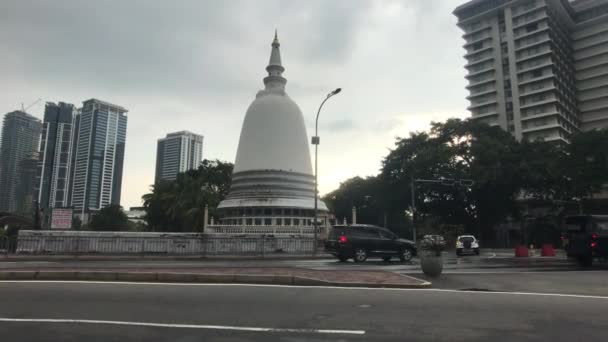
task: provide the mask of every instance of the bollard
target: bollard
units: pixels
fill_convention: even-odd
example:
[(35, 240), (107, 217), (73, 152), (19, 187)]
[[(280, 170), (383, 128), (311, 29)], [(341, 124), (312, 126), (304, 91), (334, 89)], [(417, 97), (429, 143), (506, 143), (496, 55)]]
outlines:
[(529, 252), (527, 247), (522, 245), (520, 245), (515, 247), (515, 257), (527, 257), (529, 256)]
[(557, 254), (555, 254), (555, 250), (552, 244), (544, 244), (543, 246), (542, 244), (541, 255), (542, 256), (549, 257), (553, 257)]

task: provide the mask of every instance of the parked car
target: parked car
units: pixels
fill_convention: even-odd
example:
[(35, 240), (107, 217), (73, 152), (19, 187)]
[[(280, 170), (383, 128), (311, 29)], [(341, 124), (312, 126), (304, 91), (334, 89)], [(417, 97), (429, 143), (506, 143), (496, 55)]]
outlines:
[(356, 262), (363, 262), (369, 257), (380, 257), (385, 261), (389, 261), (393, 257), (397, 257), (403, 262), (409, 261), (418, 253), (414, 242), (406, 239), (401, 239), (388, 229), (371, 225), (357, 224), (359, 225), (339, 225), (333, 226), (325, 245), (326, 251), (344, 262), (351, 258)]
[(458, 257), (464, 254), (469, 254), (480, 255), (479, 242), (473, 235), (462, 235), (457, 237), (456, 244), (456, 253)]
[(608, 215), (574, 215), (565, 218), (565, 227), (562, 237), (565, 250), (569, 258), (575, 259), (581, 266), (591, 266), (594, 259), (608, 258)]

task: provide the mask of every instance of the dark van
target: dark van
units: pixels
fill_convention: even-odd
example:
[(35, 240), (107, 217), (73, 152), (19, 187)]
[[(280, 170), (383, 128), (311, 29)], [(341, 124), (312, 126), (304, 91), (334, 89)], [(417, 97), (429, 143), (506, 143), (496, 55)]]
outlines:
[(564, 233), (562, 237), (564, 243), (564, 247), (569, 258), (573, 258), (580, 264), (584, 266), (591, 266), (594, 259), (608, 258), (608, 215), (576, 215), (566, 217), (564, 223)]

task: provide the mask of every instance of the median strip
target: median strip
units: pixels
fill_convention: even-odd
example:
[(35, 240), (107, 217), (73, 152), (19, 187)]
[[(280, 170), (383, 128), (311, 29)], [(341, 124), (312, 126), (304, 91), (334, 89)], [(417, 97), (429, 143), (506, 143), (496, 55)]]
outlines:
[(405, 275), (384, 271), (341, 271), (313, 270), (293, 268), (207, 268), (191, 269), (181, 270), (163, 270), (157, 269), (135, 270), (113, 269), (52, 269), (22, 270), (0, 271), (0, 280), (55, 280), (78, 281), (116, 281), (139, 282), (173, 282), (186, 283), (265, 284), (311, 286), (369, 287), (386, 288), (428, 288), (432, 284), (424, 280)]

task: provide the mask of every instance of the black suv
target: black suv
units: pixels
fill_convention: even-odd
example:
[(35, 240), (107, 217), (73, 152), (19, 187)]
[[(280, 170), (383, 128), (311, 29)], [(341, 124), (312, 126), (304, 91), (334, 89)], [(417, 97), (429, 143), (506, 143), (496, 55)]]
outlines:
[(565, 231), (562, 237), (565, 249), (569, 258), (576, 259), (578, 263), (584, 266), (591, 266), (594, 259), (608, 259), (608, 215), (576, 215), (574, 216), (569, 216), (565, 218)]
[(363, 262), (369, 257), (375, 256), (380, 257), (385, 261), (390, 261), (391, 257), (397, 257), (403, 262), (410, 261), (417, 253), (416, 247), (413, 241), (398, 238), (394, 233), (387, 229), (371, 225), (360, 225), (337, 225), (333, 227), (325, 246), (327, 252), (337, 257), (340, 261), (345, 262), (348, 258), (353, 258), (355, 262)]

